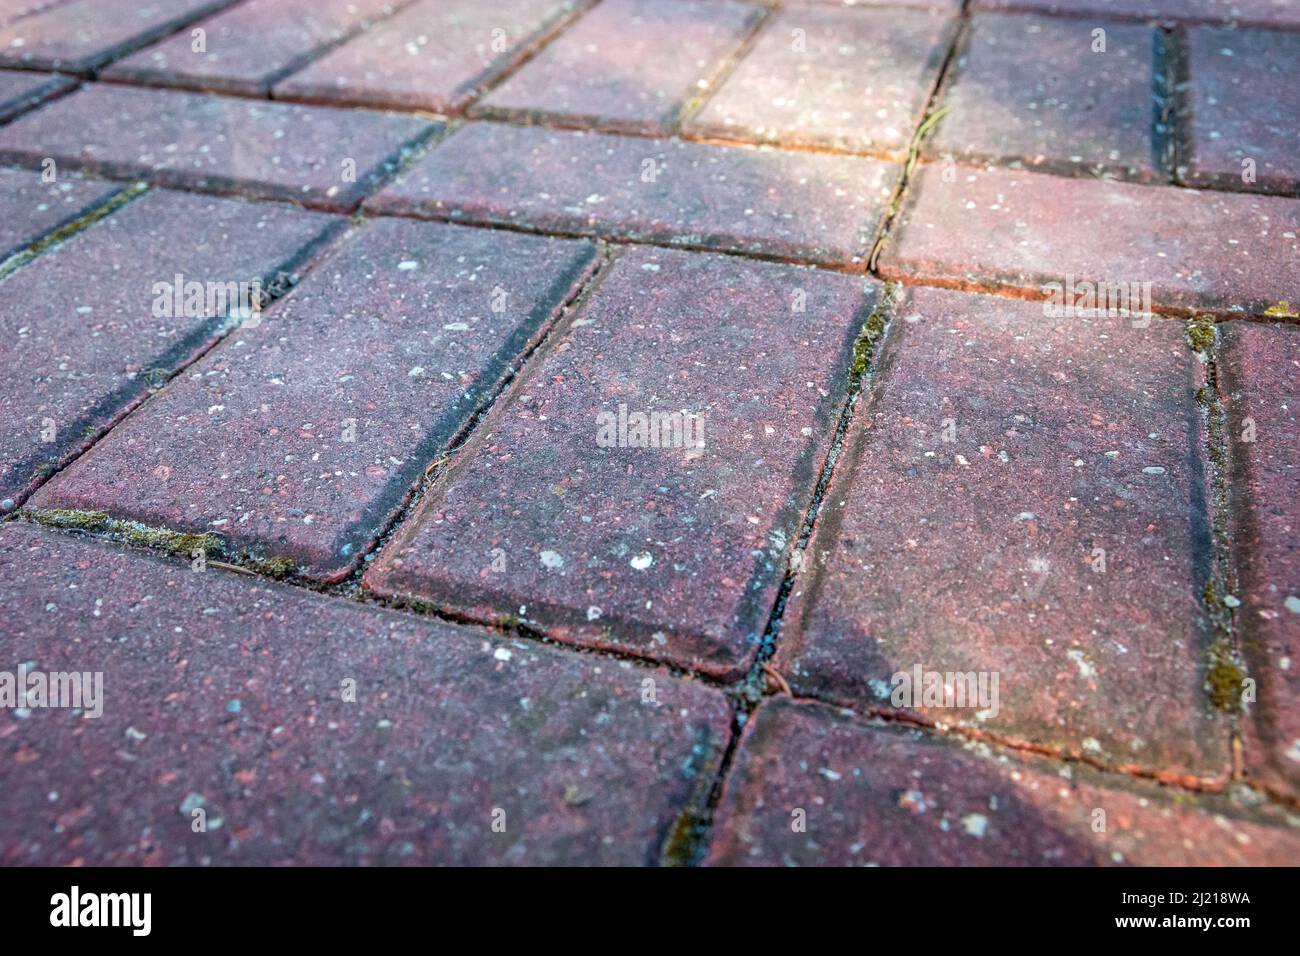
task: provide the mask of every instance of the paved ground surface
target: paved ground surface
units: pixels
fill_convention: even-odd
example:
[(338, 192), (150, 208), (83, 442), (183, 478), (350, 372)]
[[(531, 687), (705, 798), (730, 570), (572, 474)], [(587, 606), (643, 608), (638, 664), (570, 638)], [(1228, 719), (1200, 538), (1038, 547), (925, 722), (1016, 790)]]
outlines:
[(713, 0), (0, 0), (0, 829), (0, 863), (1300, 864), (1300, 3), (1290, 0), (930, 0), (766, 4)]

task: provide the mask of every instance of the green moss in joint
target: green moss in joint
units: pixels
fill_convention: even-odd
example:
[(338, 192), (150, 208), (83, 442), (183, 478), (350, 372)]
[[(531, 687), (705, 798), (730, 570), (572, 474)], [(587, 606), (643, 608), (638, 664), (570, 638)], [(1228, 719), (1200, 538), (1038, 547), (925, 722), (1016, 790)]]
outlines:
[(1205, 681), (1205, 686), (1212, 703), (1217, 709), (1230, 713), (1236, 713), (1241, 709), (1243, 685), (1247, 675), (1233, 657), (1229, 646), (1226, 641), (1222, 640), (1217, 642), (1211, 647)]
[(114, 519), (104, 512), (69, 509), (50, 509), (32, 512), (34, 521), (48, 526), (86, 531), (110, 536), (132, 545), (191, 556), (200, 550), (206, 554), (217, 554), (222, 550), (222, 541), (218, 536), (208, 533), (195, 534), (150, 527), (137, 522)]
[(1205, 356), (1210, 356), (1213, 352), (1216, 341), (1216, 332), (1214, 320), (1211, 316), (1198, 316), (1188, 321), (1187, 327), (1187, 339), (1192, 349)]

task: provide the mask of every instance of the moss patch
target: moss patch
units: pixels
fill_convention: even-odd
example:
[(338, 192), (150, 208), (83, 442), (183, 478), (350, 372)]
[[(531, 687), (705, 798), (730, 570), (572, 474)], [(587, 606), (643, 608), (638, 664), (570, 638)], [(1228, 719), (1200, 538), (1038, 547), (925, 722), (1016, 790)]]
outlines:
[(80, 530), (109, 536), (133, 545), (190, 556), (199, 550), (208, 555), (222, 552), (223, 542), (218, 536), (208, 533), (197, 534), (150, 527), (137, 522), (114, 519), (104, 512), (69, 509), (49, 509), (32, 512), (31, 517), (40, 524), (59, 528)]
[(1233, 657), (1230, 647), (1226, 641), (1220, 640), (1211, 647), (1205, 681), (1205, 686), (1212, 703), (1217, 709), (1230, 713), (1240, 712), (1242, 702), (1243, 684), (1247, 677), (1246, 673)]
[(1209, 316), (1198, 316), (1188, 321), (1186, 333), (1188, 342), (1193, 350), (1207, 357), (1213, 354), (1216, 341), (1216, 330), (1213, 318)]

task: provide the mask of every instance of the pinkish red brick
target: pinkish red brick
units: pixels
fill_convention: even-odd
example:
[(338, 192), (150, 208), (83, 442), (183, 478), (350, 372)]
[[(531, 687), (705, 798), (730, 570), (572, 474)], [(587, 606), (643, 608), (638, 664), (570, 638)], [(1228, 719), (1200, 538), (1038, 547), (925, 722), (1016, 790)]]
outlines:
[(1292, 325), (1259, 325), (1236, 322), (1225, 325), (1220, 384), (1227, 411), (1232, 536), (1239, 575), (1241, 608), (1235, 614), (1248, 669), (1256, 685), (1256, 700), (1247, 706), (1251, 718), (1246, 724), (1246, 775), (1293, 796), (1300, 796), (1300, 639), (1300, 401), (1300, 329)]
[[(525, 622), (563, 641), (619, 650), (733, 678), (752, 661), (783, 576), (786, 543), (796, 535), (844, 399), (853, 343), (875, 289), (861, 278), (726, 257), (636, 247), (623, 253), (574, 321), (494, 409), (366, 574), (366, 585), (380, 594), (414, 596), (477, 619)], [(686, 447), (692, 435), (683, 419), (675, 447), (629, 447), (619, 420), (625, 412), (635, 436), (635, 413), (696, 415), (703, 447)], [(599, 433), (602, 413), (612, 416), (618, 432)]]
[[(1202, 683), (1210, 634), (1202, 601), (1209, 545), (1204, 480), (1196, 455), (1203, 442), (1195, 394), (1204, 377), (1177, 321), (1157, 318), (1141, 329), (1126, 318), (1047, 317), (1041, 303), (915, 287), (897, 305), (900, 318), (872, 397), (841, 458), (783, 620), (776, 665), (796, 692), (856, 706), (908, 710), (928, 722), (966, 726), (1003, 740), (1022, 741), (1105, 763), (1210, 778), (1226, 777), (1229, 721), (1213, 711)], [(947, 708), (894, 697), (893, 674), (922, 672), (997, 674), (999, 697)]]
[(973, 0), (973, 8), (1089, 16), (1098, 15), (1108, 17), (1147, 20), (1235, 23), (1242, 26), (1300, 27), (1300, 8), (1291, 0)]
[(865, 259), (890, 200), (899, 168), (870, 158), (727, 147), (491, 123), (469, 123), (367, 204), (368, 210), (568, 233), (664, 243), (829, 264), (857, 264)]
[(275, 95), (279, 98), (449, 112), (457, 111), (482, 92), (486, 86), (544, 40), (548, 34), (586, 0), (503, 0), (487, 5), (478, 0), (422, 0), (400, 14), (376, 26), (308, 66), (276, 87)]
[[(90, 719), (56, 709), (0, 710), (0, 861), (6, 865), (277, 864), (496, 864), (643, 865), (672, 852), (676, 823), (706, 798), (729, 732), (729, 707), (722, 693), (657, 671), (373, 608), (151, 556), (10, 523), (0, 533), (0, 600), (7, 611), (0, 651), (11, 673), (24, 661), (43, 671), (102, 672), (102, 716)], [(199, 809), (207, 829), (194, 832)]]
[(195, 51), (192, 31), (186, 31), (114, 64), (103, 73), (106, 77), (156, 85), (265, 95), (276, 81), (373, 21), (381, 19), (411, 0), (250, 0), (197, 25), (204, 30), (204, 50)]
[(997, 752), (980, 745), (963, 746), (918, 731), (856, 718), (825, 706), (779, 698), (763, 705), (747, 726), (717, 814), (707, 863), (714, 865), (1078, 866), (1089, 865), (1187, 866), (1293, 865), (1300, 852), (1300, 833), (1278, 810), (1235, 797), (1188, 797), (1139, 780)]
[(71, 177), (66, 177), (53, 183), (46, 183), (40, 174), (28, 171), (0, 168), (0, 263), (34, 242), (79, 218), (108, 200), (122, 188), (118, 185)]
[(95, 83), (0, 130), (0, 160), (37, 165), (48, 156), (67, 166), (121, 178), (144, 177), (158, 184), (292, 201), (332, 211), (349, 211), (388, 172), (404, 150), (423, 141), (440, 127), (436, 123), (392, 114), (232, 99), (193, 93), (148, 90)]
[(0, 383), (0, 511), (10, 511), (55, 470), (85, 449), (147, 395), (151, 387), (204, 352), (221, 335), (223, 318), (213, 315), (154, 315), (155, 283), (172, 283), (177, 273), (197, 282), (250, 282), (297, 269), (343, 221), (286, 207), (265, 206), (178, 193), (152, 191), (7, 277), (0, 312), (0, 363), (9, 371)]
[(1188, 31), (1189, 82), (1188, 164), (1179, 174), (1192, 184), (1215, 184), (1238, 189), (1295, 193), (1300, 190), (1300, 153), (1297, 149), (1296, 120), (1300, 113), (1300, 33), (1203, 28)]
[(592, 244), (426, 223), (382, 219), (317, 270), (255, 328), (241, 328), (33, 498), (32, 508), (99, 510), (151, 526), (219, 535), (230, 552), (292, 561), (313, 579), (341, 580), (387, 527), (423, 473), (478, 408), (490, 399), (520, 353), (541, 334), (595, 264)]
[(786, 0), (784, 5), (788, 7), (811, 6), (837, 6), (855, 8), (895, 7), (929, 9), (955, 12), (960, 11), (962, 0)]
[(625, 132), (660, 134), (671, 132), (687, 103), (705, 92), (764, 14), (761, 6), (724, 0), (605, 0), (484, 99), (474, 110), (478, 115), (558, 122)]
[(0, 70), (0, 123), (4, 123), (50, 98), (75, 86), (77, 81), (67, 77), (17, 71)]
[(85, 74), (230, 4), (234, 0), (75, 0), (48, 7), (11, 23), (0, 31), (0, 64)]
[(1258, 313), (1284, 298), (1300, 302), (1300, 279), (1292, 265), (1300, 254), (1300, 202), (1291, 199), (1140, 185), (999, 169), (944, 169), (940, 163), (919, 166), (909, 189), (910, 198), (891, 232), (880, 263), (884, 275), (980, 288), (1006, 288), (1040, 299), (1045, 285), (1072, 276), (1079, 281), (1114, 283), (1150, 283), (1155, 309), (1181, 314), (1207, 310), (1226, 315)]
[(923, 11), (813, 7), (783, 9), (766, 25), (756, 44), (699, 113), (684, 123), (685, 132), (698, 136), (887, 153), (897, 157), (905, 156), (955, 32), (955, 20)]
[(987, 15), (973, 17), (965, 50), (954, 65), (956, 79), (944, 96), (945, 114), (925, 149), (930, 157), (952, 157), (956, 160), (1019, 165), (1082, 174), (1110, 173), (1147, 181), (1163, 178), (1152, 133), (1155, 123), (1153, 100), (1156, 30), (1146, 26), (1105, 23), (1105, 50), (1095, 50), (1097, 19)]
[(5, 24), (39, 11), (62, 0), (0, 0), (0, 24)]

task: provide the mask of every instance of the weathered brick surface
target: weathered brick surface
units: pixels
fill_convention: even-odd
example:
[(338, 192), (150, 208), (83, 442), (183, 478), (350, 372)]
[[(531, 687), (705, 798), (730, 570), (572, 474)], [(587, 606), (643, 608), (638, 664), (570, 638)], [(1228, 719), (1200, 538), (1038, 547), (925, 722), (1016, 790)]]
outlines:
[(1223, 314), (1258, 313), (1284, 299), (1300, 302), (1300, 280), (1294, 267), (1300, 252), (1300, 202), (1291, 199), (1111, 182), (999, 169), (959, 169), (946, 174), (941, 163), (918, 167), (909, 190), (910, 197), (880, 261), (886, 275), (984, 287), (1011, 288), (1039, 297), (1045, 284), (1072, 276), (1081, 281), (1116, 283), (1150, 282), (1154, 307), (1172, 311), (1212, 310)]
[(10, 64), (86, 74), (112, 60), (166, 35), (190, 22), (230, 4), (234, 0), (77, 0), (50, 7), (11, 23), (0, 31), (0, 65)]
[(71, 177), (52, 183), (45, 183), (40, 174), (28, 171), (0, 168), (0, 263), (44, 236), (73, 221), (108, 200), (122, 188), (118, 185)]
[[(655, 671), (476, 632), (234, 576), (10, 524), (0, 533), (0, 597), (7, 611), (0, 648), (9, 669), (28, 661), (41, 671), (103, 672), (102, 717), (88, 719), (61, 709), (0, 710), (0, 863), (14, 864), (640, 864), (657, 862), (680, 814), (707, 793), (728, 734), (729, 710), (722, 693)], [(192, 832), (196, 808), (205, 812), (206, 832)], [(344, 700), (346, 681), (354, 682), (355, 701)]]
[(1300, 658), (1300, 417), (1300, 327), (1230, 323), (1225, 327), (1220, 383), (1227, 411), (1226, 437), (1231, 465), (1230, 495), (1232, 526), (1241, 591), (1236, 619), (1249, 673), (1256, 683), (1256, 701), (1248, 706), (1246, 771), (1249, 777), (1300, 796), (1300, 669), (1295, 662)]
[(47, 75), (17, 71), (0, 70), (0, 123), (4, 123), (58, 93), (68, 90), (75, 85), (75, 81), (68, 77)]
[[(479, 619), (521, 619), (562, 640), (656, 658), (734, 678), (753, 658), (784, 571), (785, 545), (797, 532), (845, 395), (852, 343), (870, 305), (862, 278), (677, 251), (636, 248), (624, 253), (558, 343), (530, 368), (430, 490), (422, 505), (367, 572), (366, 585), (383, 594), (414, 595)], [(613, 434), (614, 447), (601, 447), (598, 415), (617, 415), (685, 412), (699, 417), (703, 448), (632, 447)]]
[(385, 528), (428, 466), (496, 387), (526, 345), (543, 329), (595, 263), (592, 244), (409, 221), (383, 220), (373, 225), (315, 272), (255, 328), (241, 328), (33, 499), (34, 508), (101, 510), (152, 526), (219, 535), (230, 549), (293, 562), (312, 578), (341, 579)]
[(112, 65), (104, 74), (111, 78), (196, 89), (266, 94), (274, 82), (371, 21), (384, 17), (411, 0), (250, 0), (197, 25), (205, 31), (203, 52), (195, 52), (192, 31), (186, 31)]
[[(1300, 833), (1280, 812), (1237, 805), (1226, 798), (1189, 798), (1133, 779), (1100, 775), (1078, 767), (1069, 772), (1035, 759), (1023, 760), (976, 746), (963, 747), (921, 733), (850, 717), (828, 707), (779, 699), (766, 703), (750, 721), (724, 790), (707, 862), (714, 865), (877, 865), (981, 866), (1014, 865), (1293, 865), (1300, 852)], [(795, 828), (801, 810), (804, 829)]]
[(868, 158), (739, 148), (489, 123), (471, 123), (459, 130), (394, 183), (366, 203), (371, 211), (431, 216), (475, 223), (524, 226), (532, 229), (683, 245), (831, 264), (859, 263), (869, 250), (895, 185), (899, 167)]
[(117, 177), (145, 177), (158, 184), (286, 200), (334, 211), (350, 211), (389, 169), (404, 148), (420, 143), (437, 129), (437, 124), (393, 114), (233, 99), (186, 92), (144, 90), (96, 83), (0, 129), (0, 160), (37, 165), (47, 156), (60, 163)]
[(1300, 8), (1291, 0), (974, 0), (973, 7), (980, 9), (1026, 11), (1087, 16), (1096, 15), (1147, 20), (1181, 20), (1199, 22), (1231, 22), (1243, 26), (1300, 27)]
[[(1300, 115), (1300, 33), (1288, 32), (1194, 28), (1188, 35), (1190, 128), (1188, 133), (1190, 160), (1182, 175), (1192, 184), (1221, 184), (1231, 188), (1295, 193), (1300, 190), (1300, 152), (1297, 148), (1296, 118)], [(1242, 164), (1249, 159), (1255, 165), (1248, 178)]]
[(59, 0), (0, 0), (0, 24), (5, 24), (38, 11), (59, 2)]
[(681, 111), (692, 98), (704, 95), (713, 79), (762, 16), (763, 7), (728, 0), (605, 0), (483, 100), (475, 111), (492, 117), (519, 116), (532, 120), (548, 120), (627, 132), (670, 133)]
[(925, 149), (929, 156), (1020, 165), (1081, 174), (1112, 173), (1147, 181), (1163, 177), (1152, 136), (1156, 120), (1153, 101), (1155, 29), (1135, 24), (1105, 23), (1105, 51), (1098, 51), (1093, 33), (1100, 25), (1096, 19), (987, 15), (972, 19), (967, 46), (955, 65), (956, 78), (941, 102), (947, 111)]
[[(342, 227), (342, 220), (295, 209), (155, 191), (140, 198), (5, 279), (0, 304), (0, 363), (8, 372), (0, 382), (0, 510), (9, 511), (56, 468), (87, 447), (147, 394), (151, 385), (204, 352), (221, 332), (222, 318), (208, 315), (155, 316), (155, 283), (173, 283), (178, 273), (188, 282), (249, 282), (299, 267), (328, 232)], [(132, 472), (131, 484), (152, 480)]]
[(1209, 632), (1201, 599), (1209, 547), (1204, 482), (1195, 453), (1202, 440), (1195, 395), (1203, 376), (1176, 320), (1154, 319), (1146, 329), (1119, 318), (1047, 318), (1040, 303), (916, 287), (897, 306), (901, 318), (873, 398), (843, 455), (783, 621), (776, 665), (797, 692), (861, 706), (893, 708), (891, 675), (920, 667), (924, 672), (998, 674), (1000, 703), (960, 708), (904, 706), (928, 721), (969, 726), (999, 737), (1047, 746), (1105, 762), (1210, 777), (1227, 775), (1228, 721), (1214, 714), (1203, 686)]
[(458, 111), (546, 36), (550, 29), (572, 13), (583, 0), (505, 0), (487, 5), (478, 0), (423, 0), (335, 50), (277, 86), (276, 97), (388, 107), (442, 111)]
[(780, 12), (765, 27), (757, 43), (700, 112), (687, 121), (684, 127), (688, 134), (750, 141), (905, 154), (955, 32), (955, 20), (923, 11), (813, 7), (794, 7)]

